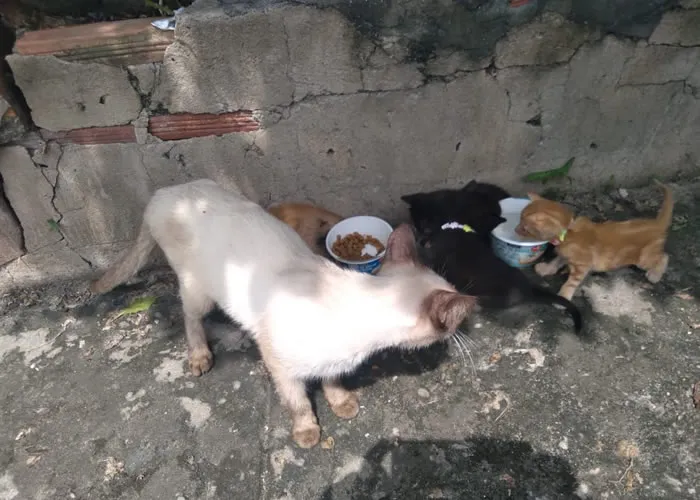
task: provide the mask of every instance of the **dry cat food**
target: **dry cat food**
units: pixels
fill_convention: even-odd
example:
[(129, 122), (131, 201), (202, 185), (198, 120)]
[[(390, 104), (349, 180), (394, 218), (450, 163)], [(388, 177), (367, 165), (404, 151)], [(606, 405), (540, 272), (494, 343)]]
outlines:
[[(334, 254), (344, 260), (356, 262), (361, 262), (373, 259), (378, 255), (385, 250), (384, 245), (375, 237), (368, 235), (364, 235), (357, 232), (354, 232), (343, 237), (338, 236), (332, 246), (332, 250)], [(372, 255), (365, 253), (365, 249), (366, 245), (372, 245), (376, 250), (376, 254)]]

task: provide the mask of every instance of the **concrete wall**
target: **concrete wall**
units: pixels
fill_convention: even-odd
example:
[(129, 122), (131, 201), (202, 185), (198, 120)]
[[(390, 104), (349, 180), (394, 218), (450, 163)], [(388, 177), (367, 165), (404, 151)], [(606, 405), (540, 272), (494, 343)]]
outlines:
[[(651, 2), (647, 18), (625, 28), (646, 38), (610, 34), (603, 21), (593, 25), (576, 22), (584, 5), (578, 2), (434, 2), (426, 19), (424, 2), (376, 2), (359, 14), (346, 2), (314, 2), (321, 5), (287, 5), (269, 1), (246, 3), (199, 0), (179, 17), (174, 39), (159, 62), (124, 67), (53, 55), (11, 55), (7, 58), (40, 134), (22, 144), (0, 148), (0, 173), (8, 206), (0, 209), (20, 223), (23, 255), (0, 267), (0, 288), (88, 274), (104, 266), (135, 237), (144, 205), (155, 188), (205, 176), (246, 183), (260, 201), (308, 200), (344, 214), (372, 213), (394, 220), (406, 217), (399, 195), (412, 191), (459, 185), (472, 178), (499, 183), (517, 192), (540, 187), (522, 183), (527, 172), (557, 167), (573, 155), (577, 159), (564, 189), (583, 190), (612, 182), (627, 185), (647, 181), (651, 175), (669, 176), (697, 173), (700, 148), (697, 133), (700, 122), (700, 10), (681, 9), (664, 12)], [(481, 26), (475, 39), (464, 26)], [(488, 25), (484, 12), (499, 20)]]

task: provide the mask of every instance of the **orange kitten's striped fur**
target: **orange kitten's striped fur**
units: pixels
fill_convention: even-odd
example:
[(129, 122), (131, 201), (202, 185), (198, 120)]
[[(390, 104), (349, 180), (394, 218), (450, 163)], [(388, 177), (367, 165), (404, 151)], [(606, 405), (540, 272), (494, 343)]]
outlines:
[(274, 206), (268, 208), (268, 212), (280, 220), (293, 228), (301, 237), (308, 246), (318, 255), (325, 255), (325, 248), (322, 242), (329, 230), (336, 224), (342, 220), (341, 216), (320, 207), (304, 203), (285, 203)]
[(520, 223), (516, 229), (518, 234), (552, 242), (556, 247), (558, 256), (548, 263), (538, 263), (534, 270), (541, 276), (556, 274), (563, 266), (568, 265), (569, 277), (558, 294), (570, 300), (589, 272), (604, 272), (634, 265), (646, 271), (646, 278), (654, 284), (661, 279), (667, 268), (668, 256), (664, 250), (668, 230), (672, 219), (673, 199), (671, 189), (657, 181), (664, 191), (665, 197), (657, 217), (653, 219), (638, 219), (621, 222), (609, 221), (597, 224), (585, 217), (577, 217), (567, 208), (560, 204), (531, 193), (529, 197), (533, 201), (522, 211)]

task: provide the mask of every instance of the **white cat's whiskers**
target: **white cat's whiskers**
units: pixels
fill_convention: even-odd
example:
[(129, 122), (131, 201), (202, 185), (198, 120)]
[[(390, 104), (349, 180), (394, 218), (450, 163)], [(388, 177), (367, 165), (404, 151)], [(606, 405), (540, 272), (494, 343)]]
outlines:
[[(471, 365), (474, 378), (477, 376), (475, 364), (469, 348), (466, 343), (465, 338), (461, 332), (457, 331), (454, 335), (455, 340), (460, 344), (466, 354), (469, 358)], [(465, 364), (466, 366), (466, 359)]]
[(466, 358), (465, 356), (461, 345), (457, 339), (456, 335), (453, 335), (451, 338), (453, 341), (459, 354), (462, 359), (463, 365), (467, 366), (466, 365)]
[(467, 293), (470, 289), (474, 283), (473, 279), (472, 281), (471, 279), (466, 285), (459, 290), (459, 292), (463, 294), (467, 294)]
[[(474, 363), (474, 359), (472, 356), (471, 349), (467, 346), (467, 342), (475, 342), (465, 335), (461, 330), (456, 330), (455, 337), (459, 339), (462, 344), (472, 366), (472, 373), (476, 379), (476, 366)], [(476, 347), (476, 345), (473, 346)]]
[(479, 347), (479, 342), (473, 339), (469, 336), (462, 330), (458, 328), (457, 333), (461, 335), (463, 341), (464, 340), (465, 341), (475, 349)]

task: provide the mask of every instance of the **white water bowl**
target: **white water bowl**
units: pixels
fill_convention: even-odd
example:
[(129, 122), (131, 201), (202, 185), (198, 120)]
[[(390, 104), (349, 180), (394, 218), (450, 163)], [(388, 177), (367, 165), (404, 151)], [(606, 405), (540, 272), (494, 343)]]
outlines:
[(492, 230), (491, 237), (493, 250), (496, 255), (512, 267), (525, 268), (532, 266), (545, 252), (549, 243), (548, 241), (534, 241), (518, 235), (515, 230), (520, 221), (521, 212), (531, 201), (527, 198), (507, 198), (500, 201), (502, 216), (507, 220)]
[(386, 247), (389, 237), (393, 230), (392, 226), (385, 221), (377, 217), (371, 216), (355, 216), (342, 220), (331, 228), (326, 237), (326, 248), (328, 253), (338, 262), (350, 269), (365, 273), (374, 274), (378, 269), (385, 254), (385, 250), (372, 259), (360, 262), (347, 260), (338, 256), (333, 252), (332, 247), (338, 236), (343, 237), (355, 232), (365, 235), (372, 236), (378, 240)]

